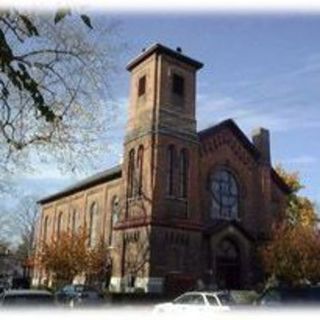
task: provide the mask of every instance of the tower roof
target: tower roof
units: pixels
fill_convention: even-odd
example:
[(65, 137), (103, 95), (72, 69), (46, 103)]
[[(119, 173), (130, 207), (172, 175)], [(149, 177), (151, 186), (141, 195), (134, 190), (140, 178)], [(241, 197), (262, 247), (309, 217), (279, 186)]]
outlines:
[(155, 43), (149, 47), (140, 54), (135, 58), (129, 62), (126, 68), (129, 72), (130, 71), (141, 62), (147, 58), (154, 53), (160, 53), (168, 55), (174, 58), (192, 66), (196, 68), (196, 69), (200, 69), (203, 67), (203, 63), (202, 63), (187, 56), (181, 53), (181, 49), (177, 48), (177, 50), (173, 50), (161, 44), (157, 43)]

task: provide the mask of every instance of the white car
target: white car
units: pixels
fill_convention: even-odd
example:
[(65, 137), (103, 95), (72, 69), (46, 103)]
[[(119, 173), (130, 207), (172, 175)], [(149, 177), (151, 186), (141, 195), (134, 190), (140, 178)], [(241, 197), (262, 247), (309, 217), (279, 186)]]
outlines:
[(158, 314), (161, 313), (173, 313), (188, 312), (186, 313), (195, 312), (201, 312), (224, 311), (230, 311), (230, 306), (234, 304), (233, 300), (229, 293), (224, 291), (218, 292), (209, 292), (188, 292), (181, 295), (171, 302), (167, 303), (159, 304), (154, 307), (154, 313)]

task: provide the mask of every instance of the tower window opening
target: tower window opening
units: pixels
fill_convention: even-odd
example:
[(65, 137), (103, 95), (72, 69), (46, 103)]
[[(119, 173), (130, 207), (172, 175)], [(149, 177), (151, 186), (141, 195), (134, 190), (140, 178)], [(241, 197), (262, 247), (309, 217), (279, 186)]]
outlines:
[(145, 75), (143, 76), (139, 79), (138, 88), (138, 95), (139, 97), (144, 95), (146, 91), (146, 77)]
[(174, 94), (175, 94), (182, 97), (184, 94), (184, 78), (181, 76), (177, 74), (173, 74), (172, 90)]

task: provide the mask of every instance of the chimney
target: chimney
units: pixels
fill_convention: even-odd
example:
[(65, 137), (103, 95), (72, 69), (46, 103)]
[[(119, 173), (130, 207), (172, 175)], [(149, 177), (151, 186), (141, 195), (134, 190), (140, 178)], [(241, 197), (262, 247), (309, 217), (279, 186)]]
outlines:
[(257, 148), (261, 155), (261, 162), (266, 165), (270, 165), (271, 164), (270, 145), (270, 135), (269, 130), (268, 130), (264, 128), (257, 128), (252, 131), (252, 140), (255, 147)]

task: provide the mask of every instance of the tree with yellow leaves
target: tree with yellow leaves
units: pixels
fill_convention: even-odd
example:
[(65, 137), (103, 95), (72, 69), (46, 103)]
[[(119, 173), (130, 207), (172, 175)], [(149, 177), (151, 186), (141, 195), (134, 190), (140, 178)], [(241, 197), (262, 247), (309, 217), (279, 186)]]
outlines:
[(37, 255), (37, 259), (36, 260), (37, 266), (43, 269), (49, 274), (53, 276), (55, 285), (60, 285), (66, 283), (71, 283), (75, 277), (85, 275), (87, 282), (100, 281), (100, 282), (104, 281), (109, 267), (110, 267), (110, 259), (108, 250), (103, 240), (91, 247), (88, 246), (88, 238), (87, 233), (83, 229), (73, 235), (67, 232), (62, 232), (58, 239), (54, 239), (48, 243), (43, 243)]
[(279, 175), (289, 187), (291, 190), (287, 200), (287, 206), (286, 215), (285, 219), (290, 223), (294, 225), (299, 224), (306, 226), (309, 225), (314, 226), (317, 221), (317, 216), (314, 203), (313, 203), (306, 197), (301, 196), (298, 194), (304, 187), (300, 181), (299, 172), (287, 172), (281, 165), (276, 166), (276, 170)]
[(291, 173), (286, 172), (282, 167), (278, 166), (276, 169), (278, 173), (291, 189), (291, 194), (288, 196), (286, 213), (281, 220), (276, 222), (273, 227), (272, 236), (272, 240), (262, 248), (262, 259), (265, 272), (271, 277), (291, 285), (296, 285), (302, 282), (312, 282), (316, 283), (320, 281), (320, 234), (316, 227), (317, 216), (314, 204), (307, 198), (297, 194), (304, 187), (301, 183), (297, 172)]

